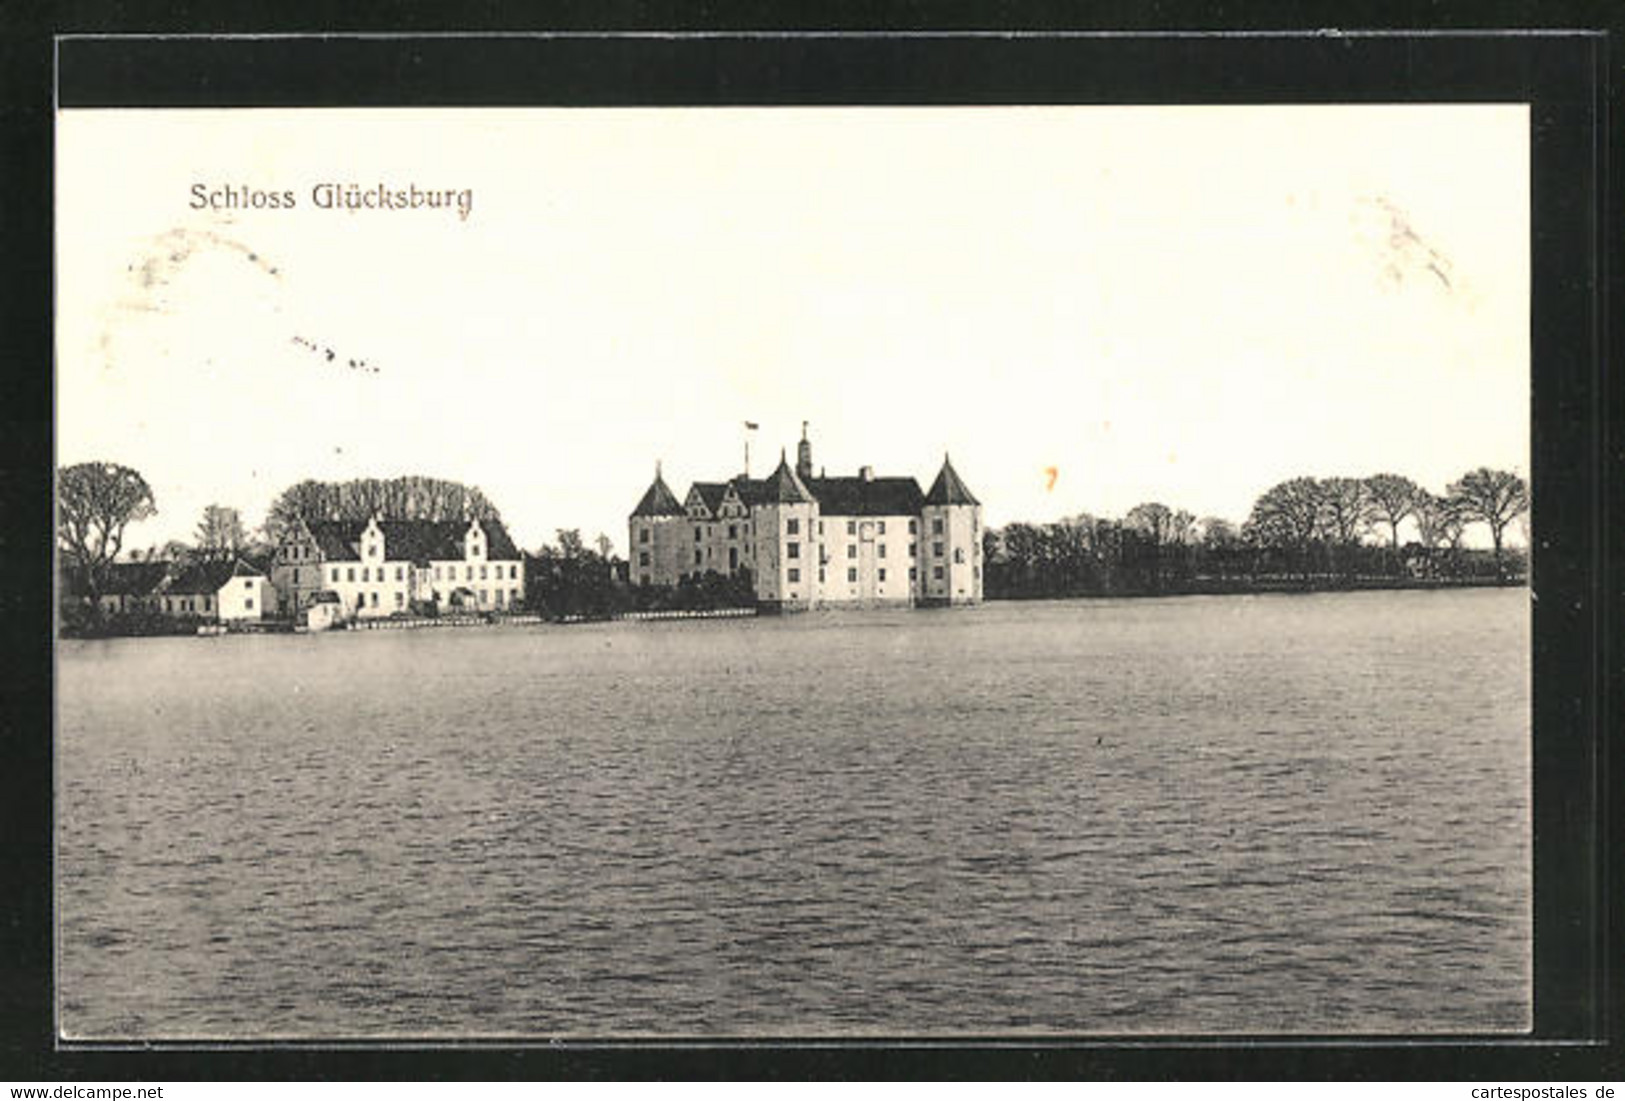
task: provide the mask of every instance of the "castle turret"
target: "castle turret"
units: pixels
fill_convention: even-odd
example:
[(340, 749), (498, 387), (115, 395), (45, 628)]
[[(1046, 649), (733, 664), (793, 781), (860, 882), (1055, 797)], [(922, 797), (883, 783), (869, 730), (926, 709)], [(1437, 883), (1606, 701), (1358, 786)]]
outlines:
[(925, 498), (921, 516), (922, 526), (918, 551), (920, 567), (920, 600), (926, 604), (980, 603), (983, 594), (980, 503), (954, 469), (946, 454), (943, 465)]
[(766, 612), (813, 607), (817, 600), (818, 545), (817, 540), (818, 502), (799, 475), (789, 465), (783, 452), (777, 468), (762, 484), (760, 499), (753, 509), (755, 534), (756, 586), (759, 604)]
[(629, 576), (634, 584), (674, 584), (681, 570), (678, 556), (681, 550), (679, 521), (685, 517), (684, 509), (663, 479), (658, 461), (653, 481), (629, 516)]

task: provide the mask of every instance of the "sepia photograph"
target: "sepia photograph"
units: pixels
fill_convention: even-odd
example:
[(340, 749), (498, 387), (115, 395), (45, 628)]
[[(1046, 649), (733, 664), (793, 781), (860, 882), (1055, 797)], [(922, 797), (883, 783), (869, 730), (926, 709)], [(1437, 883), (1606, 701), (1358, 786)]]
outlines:
[(1490, 103), (59, 109), (55, 120), (55, 1019), (62, 1042), (1068, 1037), (1527, 1035), (1534, 1025), (1530, 106)]

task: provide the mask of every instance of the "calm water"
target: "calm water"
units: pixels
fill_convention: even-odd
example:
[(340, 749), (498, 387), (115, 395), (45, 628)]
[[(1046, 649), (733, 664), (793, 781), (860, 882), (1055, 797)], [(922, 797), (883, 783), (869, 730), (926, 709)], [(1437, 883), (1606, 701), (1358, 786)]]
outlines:
[(73, 1037), (424, 1036), (1506, 1030), (1530, 1023), (1529, 618), (1526, 592), (1504, 590), (991, 605), (968, 611), (819, 614), (779, 619), (65, 643), (59, 647), (59, 968), (61, 1027)]

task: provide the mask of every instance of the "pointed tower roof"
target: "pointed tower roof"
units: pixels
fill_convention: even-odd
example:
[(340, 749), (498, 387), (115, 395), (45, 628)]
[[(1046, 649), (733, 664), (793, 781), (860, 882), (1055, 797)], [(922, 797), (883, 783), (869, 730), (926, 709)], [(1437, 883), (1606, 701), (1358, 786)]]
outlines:
[(683, 508), (663, 479), (658, 463), (654, 480), (631, 514), (634, 517), (681, 516), (685, 514)]
[(785, 454), (781, 449), (781, 459), (774, 473), (765, 480), (767, 501), (777, 503), (812, 503), (814, 498), (800, 478), (788, 464)]
[(925, 505), (976, 505), (980, 503), (970, 491), (954, 469), (946, 453), (943, 465), (925, 498)]

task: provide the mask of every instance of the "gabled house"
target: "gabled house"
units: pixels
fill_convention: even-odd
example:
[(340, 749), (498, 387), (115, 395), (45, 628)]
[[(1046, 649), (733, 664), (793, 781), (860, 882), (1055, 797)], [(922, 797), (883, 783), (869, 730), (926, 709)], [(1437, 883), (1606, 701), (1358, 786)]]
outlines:
[(320, 593), (334, 593), (345, 618), (369, 618), (420, 610), (429, 605), (440, 611), (504, 611), (521, 606), (524, 589), (522, 557), (501, 523), (495, 520), (439, 521), (374, 519), (366, 521), (317, 521), (297, 524), (276, 550), (272, 571), (280, 612), (300, 616)]
[(159, 587), (154, 596), (159, 611), (174, 617), (194, 617), (219, 622), (226, 622), (262, 619), (275, 598), (274, 588), (264, 572), (240, 558), (193, 562), (181, 567)]

